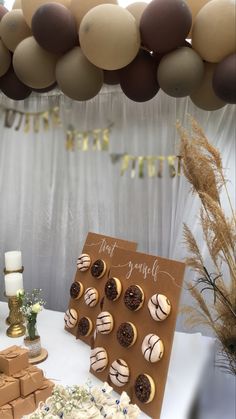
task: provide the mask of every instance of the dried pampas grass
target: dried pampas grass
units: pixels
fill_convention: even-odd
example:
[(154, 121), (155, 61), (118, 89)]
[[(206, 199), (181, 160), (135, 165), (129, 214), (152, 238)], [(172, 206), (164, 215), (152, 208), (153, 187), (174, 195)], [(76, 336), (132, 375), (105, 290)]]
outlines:
[[(204, 240), (210, 257), (209, 262), (210, 268), (206, 265), (205, 260), (194, 236), (188, 226), (184, 224), (184, 240), (190, 255), (186, 260), (187, 265), (196, 272), (196, 280), (189, 284), (189, 291), (197, 304), (197, 308), (185, 307), (183, 311), (185, 312), (189, 326), (201, 324), (211, 329), (220, 342), (220, 352), (218, 360), (219, 365), (228, 372), (236, 375), (236, 215), (227, 188), (227, 183), (224, 173), (221, 156), (218, 150), (210, 144), (203, 131), (194, 119), (190, 118), (192, 133), (187, 132), (178, 122), (177, 127), (181, 140), (180, 153), (182, 157), (183, 169), (185, 175), (192, 187), (192, 192), (198, 195), (201, 201), (200, 223)], [(220, 193), (224, 187), (231, 212), (230, 218), (226, 216), (220, 200)]]

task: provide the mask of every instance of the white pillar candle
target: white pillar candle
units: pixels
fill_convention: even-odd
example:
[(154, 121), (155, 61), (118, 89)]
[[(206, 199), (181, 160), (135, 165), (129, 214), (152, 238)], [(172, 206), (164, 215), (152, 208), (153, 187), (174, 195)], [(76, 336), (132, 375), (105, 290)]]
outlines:
[(12, 273), (5, 275), (5, 290), (6, 296), (16, 296), (16, 294), (19, 289), (23, 289), (23, 275), (20, 273)]
[(20, 270), (22, 267), (22, 256), (21, 251), (10, 251), (5, 253), (5, 265), (6, 271), (13, 271)]

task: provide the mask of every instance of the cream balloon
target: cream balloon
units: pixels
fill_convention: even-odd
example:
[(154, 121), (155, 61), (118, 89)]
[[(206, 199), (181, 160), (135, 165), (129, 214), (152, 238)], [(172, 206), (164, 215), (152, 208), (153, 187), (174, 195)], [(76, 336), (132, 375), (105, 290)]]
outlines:
[(7, 48), (13, 52), (16, 48), (19, 43), (24, 39), (31, 36), (31, 31), (25, 20), (21, 9), (16, 9), (11, 11), (4, 15), (0, 23), (0, 35), (3, 41)]
[(148, 3), (144, 2), (134, 2), (136, 3), (132, 3), (125, 8), (134, 16), (134, 17), (138, 25), (139, 26), (142, 14)]
[(197, 15), (201, 9), (205, 4), (210, 2), (212, 0), (185, 0), (191, 12), (192, 16), (192, 25), (191, 30), (189, 34), (188, 38), (191, 38), (192, 34), (192, 29), (195, 19)]
[(219, 62), (228, 55), (236, 51), (235, 13), (236, 7), (236, 0), (212, 0), (203, 7), (198, 14), (193, 25), (192, 36), (192, 45), (193, 47), (205, 61), (215, 63)]
[(119, 1), (115, 0), (71, 0), (71, 4), (70, 6), (72, 13), (74, 16), (77, 22), (78, 26), (79, 26), (82, 20), (82, 19), (89, 10), (99, 5), (108, 3), (117, 5)]
[(204, 74), (203, 78), (200, 85), (196, 89), (191, 95), (190, 97), (192, 101), (195, 105), (201, 109), (211, 111), (219, 109), (223, 107), (226, 103), (217, 97), (213, 89), (212, 84), (213, 75), (216, 67), (216, 64), (209, 63), (205, 63)]
[(1, 40), (0, 41), (0, 77), (2, 77), (8, 70), (10, 66), (11, 62), (11, 55), (9, 51), (5, 46)]
[(81, 48), (75, 47), (67, 53), (61, 57), (57, 64), (56, 69), (56, 79), (59, 87), (65, 95), (75, 100), (83, 101), (88, 100), (92, 98), (97, 95), (101, 88), (103, 84), (103, 71), (92, 64), (87, 59), (82, 52)]
[(79, 30), (79, 37), (81, 47), (86, 57), (96, 66), (106, 70), (116, 70), (129, 64), (135, 57), (139, 51), (140, 43), (140, 35), (138, 27), (134, 17), (129, 11), (119, 6), (108, 4), (103, 4), (92, 9), (83, 17)]
[[(39, 7), (47, 3), (51, 3), (53, 1), (47, 0), (21, 0), (23, 13), (26, 21), (31, 28), (31, 21), (34, 14)], [(70, 7), (71, 0), (54, 0), (54, 2), (61, 4), (68, 8)]]
[(17, 47), (14, 53), (13, 58), (13, 65), (15, 72), (17, 76), (23, 83), (32, 88), (38, 89), (42, 89), (47, 87), (51, 85), (56, 81), (55, 72), (56, 63), (59, 57), (48, 52), (39, 46), (33, 37), (29, 37), (22, 41)]
[(13, 3), (12, 9), (22, 9), (22, 5), (21, 0), (15, 0), (14, 5)]

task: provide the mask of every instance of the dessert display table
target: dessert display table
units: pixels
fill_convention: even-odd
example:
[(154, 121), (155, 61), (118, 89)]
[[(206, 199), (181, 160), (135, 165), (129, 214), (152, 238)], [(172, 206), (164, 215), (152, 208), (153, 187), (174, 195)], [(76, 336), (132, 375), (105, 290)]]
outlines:
[[(214, 339), (203, 337), (200, 333), (190, 334), (176, 332), (175, 334), (168, 376), (162, 410), (161, 419), (187, 419), (199, 387), (204, 369), (209, 361), (214, 345)], [(80, 384), (84, 384), (89, 380), (96, 385), (100, 381), (88, 372), (90, 365), (89, 359), (90, 353), (89, 347), (84, 343), (65, 331), (64, 330), (64, 313), (49, 310), (45, 310), (38, 316), (38, 328), (41, 338), (42, 346), (47, 349), (49, 356), (40, 366), (43, 370), (46, 376), (57, 384), (67, 385)], [(12, 339), (6, 336), (5, 320), (8, 314), (8, 307), (6, 303), (0, 302), (0, 350), (15, 344), (20, 346), (23, 345), (23, 338)], [(141, 414), (141, 419), (147, 418), (145, 414)]]

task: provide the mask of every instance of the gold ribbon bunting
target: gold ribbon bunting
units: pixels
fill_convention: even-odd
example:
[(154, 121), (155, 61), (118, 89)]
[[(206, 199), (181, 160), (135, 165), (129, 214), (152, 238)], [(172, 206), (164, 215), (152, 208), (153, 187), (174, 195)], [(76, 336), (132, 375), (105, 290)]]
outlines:
[(32, 128), (35, 133), (39, 133), (41, 126), (46, 132), (49, 128), (51, 124), (54, 127), (58, 127), (62, 126), (60, 115), (60, 107), (55, 107), (46, 111), (36, 113), (28, 112), (24, 112), (9, 108), (4, 109), (5, 114), (4, 127), (9, 128), (14, 128), (17, 132), (22, 128), (25, 133), (29, 133)]
[[(156, 177), (161, 178), (163, 177), (164, 168), (164, 164), (166, 161), (168, 165), (169, 177), (174, 178), (181, 175), (181, 163), (182, 157), (180, 156), (169, 155), (169, 156), (156, 155), (140, 156), (135, 156), (127, 154), (111, 154), (111, 158), (113, 163), (115, 163), (121, 159), (121, 164), (120, 175), (123, 176), (129, 169), (130, 176), (133, 180), (137, 176), (144, 179), (145, 175), (150, 178)], [(176, 166), (176, 161), (177, 163), (177, 169)]]

